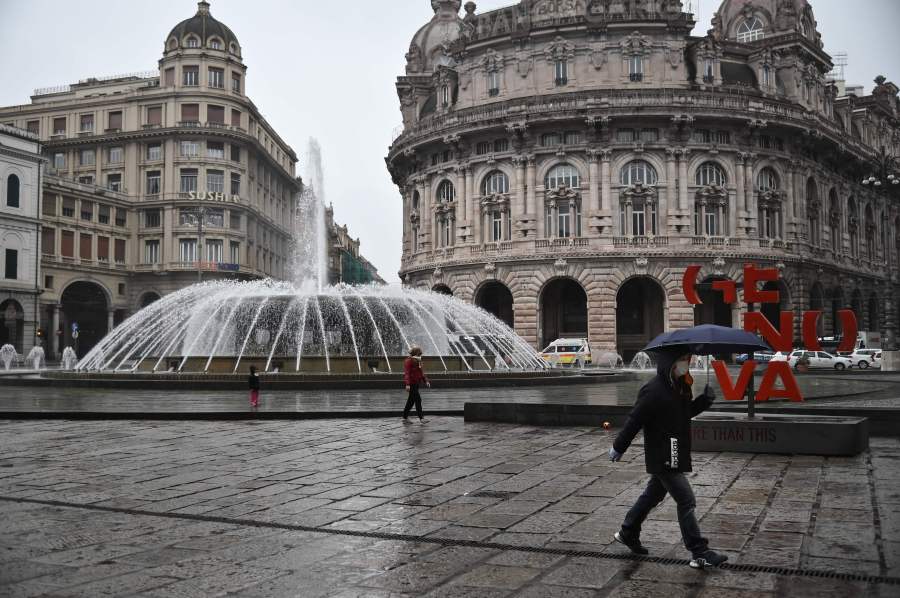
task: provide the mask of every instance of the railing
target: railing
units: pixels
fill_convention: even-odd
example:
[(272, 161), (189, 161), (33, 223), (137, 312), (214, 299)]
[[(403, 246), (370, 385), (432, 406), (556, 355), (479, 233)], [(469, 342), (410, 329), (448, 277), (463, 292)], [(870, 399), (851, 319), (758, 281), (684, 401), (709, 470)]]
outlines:
[(640, 247), (663, 246), (667, 246), (669, 243), (669, 238), (666, 236), (622, 236), (618, 237), (613, 237), (613, 245), (616, 247)]
[(630, 73), (629, 76), (629, 80), (632, 82), (641, 82), (643, 79), (643, 73)]
[(73, 85), (84, 85), (118, 80), (153, 79), (159, 77), (159, 71), (141, 71), (129, 73), (88, 78), (79, 80), (77, 84), (68, 84), (34, 89), (33, 96), (49, 95), (56, 93), (71, 92)]
[(758, 241), (760, 247), (763, 248), (768, 248), (770, 245), (770, 239), (766, 238), (759, 238)]
[(692, 236), (692, 245), (697, 246), (721, 247), (727, 245), (734, 245), (731, 241), (733, 240), (724, 238), (726, 237), (716, 236)]

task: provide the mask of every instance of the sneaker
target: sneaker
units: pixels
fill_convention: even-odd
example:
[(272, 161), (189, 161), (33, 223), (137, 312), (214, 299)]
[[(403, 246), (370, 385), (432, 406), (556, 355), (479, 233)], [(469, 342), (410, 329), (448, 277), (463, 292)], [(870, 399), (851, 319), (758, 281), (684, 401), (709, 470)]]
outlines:
[(403, 424), (408, 425), (412, 423), (408, 420), (409, 419), (404, 417), (402, 421), (403, 421)]
[(719, 566), (728, 560), (728, 556), (714, 552), (713, 550), (708, 550), (698, 555), (696, 555), (689, 561), (689, 566), (696, 569), (702, 569), (708, 567), (717, 567)]
[(646, 555), (650, 553), (641, 543), (639, 539), (632, 540), (623, 535), (621, 531), (614, 534), (614, 539), (618, 542), (628, 547), (632, 553), (640, 555)]
[(428, 422), (428, 420), (424, 418), (420, 418), (419, 421), (419, 422), (423, 424)]

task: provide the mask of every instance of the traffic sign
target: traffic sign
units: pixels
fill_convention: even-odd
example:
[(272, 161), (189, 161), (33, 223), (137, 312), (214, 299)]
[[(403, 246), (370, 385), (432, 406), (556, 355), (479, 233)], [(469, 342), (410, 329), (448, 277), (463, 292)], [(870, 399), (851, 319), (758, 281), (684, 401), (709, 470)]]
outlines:
[(79, 326), (77, 322), (72, 322), (71, 326), (73, 333), (77, 332), (79, 330)]

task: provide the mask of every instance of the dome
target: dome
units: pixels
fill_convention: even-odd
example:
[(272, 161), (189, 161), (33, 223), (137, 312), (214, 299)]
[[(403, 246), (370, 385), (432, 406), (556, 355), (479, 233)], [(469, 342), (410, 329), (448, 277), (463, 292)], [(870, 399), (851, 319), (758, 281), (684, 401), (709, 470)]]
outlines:
[(808, 0), (724, 0), (713, 17), (713, 30), (718, 39), (727, 39), (745, 42), (787, 33), (798, 32), (821, 47), (820, 36), (816, 29), (816, 22)]
[(234, 33), (224, 24), (212, 17), (209, 8), (209, 3), (201, 0), (198, 4), (198, 11), (194, 16), (179, 23), (171, 30), (166, 39), (166, 51), (187, 47), (186, 40), (190, 34), (194, 34), (199, 42), (199, 47), (210, 48), (210, 41), (217, 40), (222, 43), (222, 47), (217, 49), (228, 50), (240, 57), (240, 45)]
[(432, 0), (431, 4), (435, 14), (431, 21), (417, 31), (411, 43), (407, 57), (407, 73), (431, 73), (437, 65), (448, 65), (449, 58), (443, 49), (452, 42), (458, 39), (462, 34), (464, 22), (458, 15), (462, 0)]

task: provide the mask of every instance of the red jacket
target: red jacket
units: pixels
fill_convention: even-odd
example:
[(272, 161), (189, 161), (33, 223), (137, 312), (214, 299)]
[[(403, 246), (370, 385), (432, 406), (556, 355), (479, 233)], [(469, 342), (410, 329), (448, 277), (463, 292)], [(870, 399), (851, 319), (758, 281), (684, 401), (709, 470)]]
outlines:
[(404, 363), (404, 383), (408, 386), (419, 384), (423, 382), (428, 383), (428, 379), (423, 370), (418, 360), (408, 357)]

